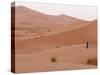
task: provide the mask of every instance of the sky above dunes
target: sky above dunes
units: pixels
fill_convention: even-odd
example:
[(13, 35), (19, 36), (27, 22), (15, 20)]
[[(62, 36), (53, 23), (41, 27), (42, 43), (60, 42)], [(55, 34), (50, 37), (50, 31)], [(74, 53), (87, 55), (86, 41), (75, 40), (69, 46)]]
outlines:
[(93, 20), (97, 19), (97, 7), (93, 6), (82, 6), (74, 5), (60, 4), (56, 4), (42, 3), (38, 3), (34, 2), (36, 3), (30, 2), (16, 2), (16, 6), (24, 6), (29, 8), (32, 9), (36, 10), (42, 13), (44, 13), (50, 15), (61, 15), (62, 14), (74, 17), (85, 20)]

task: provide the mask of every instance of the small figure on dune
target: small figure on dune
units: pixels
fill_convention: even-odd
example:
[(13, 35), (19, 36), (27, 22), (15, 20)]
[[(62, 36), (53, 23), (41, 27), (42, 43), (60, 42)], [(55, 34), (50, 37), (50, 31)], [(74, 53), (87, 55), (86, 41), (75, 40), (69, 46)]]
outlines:
[(87, 40), (86, 45), (87, 50), (89, 48), (89, 44)]

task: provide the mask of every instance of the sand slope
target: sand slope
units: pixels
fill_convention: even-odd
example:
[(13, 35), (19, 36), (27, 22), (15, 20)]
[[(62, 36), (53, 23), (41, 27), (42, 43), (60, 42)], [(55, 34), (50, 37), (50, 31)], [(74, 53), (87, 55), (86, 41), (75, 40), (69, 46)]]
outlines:
[[(81, 45), (75, 45), (69, 46), (58, 48), (51, 49), (44, 51), (34, 54), (35, 53), (25, 54), (20, 54), (16, 55), (16, 71), (20, 72), (37, 71), (43, 71), (56, 70), (71, 69), (83, 69), (96, 68), (96, 66), (92, 65), (88, 65), (87, 62), (88, 64), (88, 59), (91, 59), (96, 58), (96, 46), (92, 45), (89, 49), (86, 49), (83, 44)], [(51, 58), (55, 58), (56, 60), (56, 62), (52, 62), (51, 59)]]
[[(81, 19), (76, 19), (76, 18), (64, 15), (60, 15), (56, 16), (44, 14), (40, 12), (33, 10), (30, 9), (22, 6), (19, 6), (15, 8), (16, 13), (15, 14), (16, 23), (15, 21), (16, 33), (16, 37), (18, 38), (19, 36), (23, 38), (27, 37), (25, 38), (37, 37), (48, 35), (48, 33), (51, 34), (58, 33), (63, 30), (71, 24), (76, 23), (84, 23), (88, 21), (79, 20)], [(28, 37), (27, 36), (28, 34)]]
[[(77, 28), (72, 29), (68, 31), (62, 32), (57, 34), (44, 37), (42, 37), (30, 40), (26, 39), (28, 40), (18, 40), (20, 41), (16, 40), (16, 49), (18, 49), (17, 51), (19, 50), (25, 53), (26, 52), (36, 52), (44, 50), (51, 48), (53, 48), (66, 45), (81, 44), (86, 44), (87, 40), (89, 43), (90, 44), (96, 44), (97, 37), (95, 36), (97, 36), (96, 31), (96, 21), (94, 21), (90, 23), (83, 26), (81, 26)], [(29, 50), (31, 51), (28, 51)]]

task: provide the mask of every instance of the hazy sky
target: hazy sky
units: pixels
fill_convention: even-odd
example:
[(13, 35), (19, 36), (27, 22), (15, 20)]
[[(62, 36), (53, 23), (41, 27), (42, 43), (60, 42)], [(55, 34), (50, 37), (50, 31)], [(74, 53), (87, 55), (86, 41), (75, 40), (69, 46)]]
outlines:
[(60, 4), (54, 4), (42, 3), (38, 3), (24, 2), (16, 2), (16, 6), (23, 5), (21, 6), (26, 6), (27, 7), (38, 11), (46, 14), (53, 15), (59, 15), (63, 14), (74, 17), (86, 20), (92, 20), (97, 19), (97, 7), (93, 6), (82, 6), (74, 5)]

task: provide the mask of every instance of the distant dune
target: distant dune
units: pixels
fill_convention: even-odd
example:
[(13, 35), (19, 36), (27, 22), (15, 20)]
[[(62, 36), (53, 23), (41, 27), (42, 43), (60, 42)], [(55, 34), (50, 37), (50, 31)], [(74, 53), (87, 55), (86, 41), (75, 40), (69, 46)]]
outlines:
[(38, 37), (46, 35), (48, 35), (48, 33), (52, 35), (52, 34), (61, 32), (63, 30), (67, 28), (70, 24), (77, 23), (81, 23), (81, 24), (86, 22), (88, 21), (82, 21), (84, 20), (77, 19), (73, 17), (68, 16), (61, 14), (63, 15), (54, 16), (41, 13), (34, 10), (32, 10), (28, 8), (21, 6), (19, 6), (15, 8), (16, 13), (15, 16), (16, 21), (15, 23), (16, 31), (18, 31), (21, 33), (16, 33), (16, 36), (20, 37), (18, 36), (23, 37), (23, 36), (27, 37), (27, 34), (29, 37), (28, 33), (29, 35), (30, 33), (30, 39), (32, 35), (33, 39), (34, 37)]

